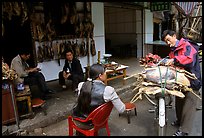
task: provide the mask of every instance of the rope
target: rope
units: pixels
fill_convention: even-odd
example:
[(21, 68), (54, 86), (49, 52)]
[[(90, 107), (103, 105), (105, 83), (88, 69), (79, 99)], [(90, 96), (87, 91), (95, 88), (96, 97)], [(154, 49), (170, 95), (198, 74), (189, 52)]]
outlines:
[(167, 70), (165, 76), (165, 81), (163, 86), (162, 83), (162, 79), (160, 67), (158, 65), (160, 77), (162, 91), (162, 93), (163, 97), (164, 95), (166, 85), (167, 77), (168, 69), (169, 67), (167, 65)]
[(175, 82), (177, 82), (177, 71), (175, 66), (176, 75), (175, 80)]

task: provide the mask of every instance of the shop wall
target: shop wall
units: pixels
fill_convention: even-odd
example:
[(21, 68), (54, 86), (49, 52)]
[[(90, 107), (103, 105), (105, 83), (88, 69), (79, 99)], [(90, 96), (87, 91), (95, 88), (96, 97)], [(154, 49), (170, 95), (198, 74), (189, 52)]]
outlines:
[[(94, 24), (94, 38), (96, 47), (96, 51), (100, 51), (101, 55), (100, 53), (100, 58), (103, 58), (103, 54), (105, 54), (105, 33), (104, 24), (105, 26), (104, 21), (104, 3), (102, 2), (92, 2), (92, 21)], [(97, 63), (98, 55), (97, 55), (91, 58), (91, 64), (95, 63), (96, 61)]]
[[(154, 41), (153, 40), (153, 14), (150, 10), (146, 9), (144, 11), (144, 44), (150, 42)], [(153, 53), (153, 46), (151, 45), (144, 45), (143, 50), (143, 56), (147, 55), (149, 52), (152, 53)]]
[[(94, 24), (94, 37), (96, 49), (97, 53), (99, 50), (101, 54), (101, 59), (102, 57), (102, 56), (105, 52), (105, 48), (104, 29), (104, 7), (102, 2), (93, 2), (91, 3), (92, 7), (91, 6), (92, 12), (91, 11), (92, 16), (92, 21)], [(62, 70), (64, 63), (64, 59), (60, 59), (60, 66), (57, 60), (48, 61), (40, 63), (37, 64), (40, 64), (42, 67), (42, 73), (44, 74), (46, 81), (49, 81), (58, 79), (58, 72)], [(83, 68), (87, 66), (87, 60), (88, 62), (87, 56), (85, 57), (80, 57), (79, 59), (82, 65), (83, 70), (85, 73), (85, 68)], [(91, 56), (91, 53), (90, 55), (90, 65), (97, 62), (98, 55), (96, 54), (95, 56)], [(36, 47), (40, 44), (37, 42), (35, 43)], [(79, 39), (78, 38), (78, 43), (79, 43), (83, 40)], [(56, 41), (53, 41), (53, 43), (56, 43)]]
[[(134, 51), (129, 49), (133, 47), (134, 46), (135, 48), (137, 44), (136, 23), (136, 18), (135, 13), (136, 15), (136, 10), (132, 9), (123, 8), (117, 7), (105, 7), (105, 25), (106, 35), (106, 39), (111, 41), (111, 45), (107, 45), (107, 49), (109, 49), (107, 52), (114, 55), (115, 56), (127, 56), (127, 53), (136, 55), (135, 53), (131, 53), (127, 52), (130, 51)], [(129, 50), (126, 52), (125, 51), (125, 50)]]
[(135, 42), (136, 36), (136, 28), (135, 23), (136, 21), (135, 10), (129, 9), (120, 8), (114, 7), (107, 7), (105, 11), (106, 11), (105, 15), (105, 20), (106, 26), (105, 24), (106, 30), (106, 38), (110, 38), (112, 42), (111, 41), (112, 46), (123, 45), (130, 43), (135, 44), (136, 44), (136, 40)]
[[(142, 10), (137, 10), (136, 13), (136, 29), (137, 39), (136, 37), (137, 43), (137, 51), (136, 49), (137, 54), (137, 58), (141, 58), (142, 56), (142, 49), (144, 45), (143, 44), (143, 15), (144, 17)], [(141, 18), (138, 18), (139, 17)]]

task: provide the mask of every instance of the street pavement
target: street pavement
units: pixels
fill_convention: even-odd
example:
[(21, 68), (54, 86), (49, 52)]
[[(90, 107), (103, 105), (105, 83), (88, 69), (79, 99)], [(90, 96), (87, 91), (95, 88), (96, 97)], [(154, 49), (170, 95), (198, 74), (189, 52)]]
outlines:
[[(142, 100), (136, 101), (135, 106), (136, 104), (137, 110), (137, 115), (136, 117), (133, 110), (131, 113), (130, 124), (128, 124), (126, 115), (124, 114), (119, 117), (117, 110), (114, 107), (113, 109), (110, 116), (109, 121), (109, 127), (111, 132), (111, 136), (157, 136), (156, 125), (154, 122), (154, 113), (150, 113), (148, 110), (153, 108), (153, 107), (144, 97)], [(44, 128), (43, 129), (44, 135), (51, 136), (68, 136), (68, 124), (67, 119), (66, 119), (57, 123)], [(195, 119), (193, 124), (192, 125), (192, 130), (190, 134), (188, 135), (193, 136), (202, 136), (202, 110), (197, 110), (196, 113)], [(167, 109), (167, 119), (166, 136), (171, 136), (176, 132), (177, 128), (173, 126), (171, 126), (171, 121), (172, 123), (175, 119), (175, 109), (174, 107), (171, 109)], [(107, 135), (105, 129), (101, 129), (99, 132), (100, 137), (101, 136), (105, 136)]]
[[(34, 118), (29, 119), (24, 119), (20, 120), (20, 126), (21, 130), (26, 130), (26, 132), (21, 135), (38, 136), (42, 135), (51, 136), (68, 136), (68, 125), (67, 118), (70, 113), (71, 108), (72, 108), (76, 101), (76, 96), (71, 90), (70, 86), (70, 82), (67, 83), (68, 89), (64, 90), (60, 87), (57, 80), (55, 81), (48, 82), (49, 87), (57, 92), (56, 94), (52, 95), (52, 98), (46, 101), (47, 107), (47, 117), (40, 111), (36, 110)], [(143, 95), (142, 100), (138, 100), (134, 103), (137, 108), (137, 116), (135, 116), (133, 111), (131, 112), (130, 123), (129, 125), (125, 114), (122, 114), (120, 117), (117, 111), (114, 107), (109, 118), (109, 125), (111, 136), (157, 136), (156, 125), (154, 121), (154, 113), (150, 113), (148, 109), (153, 109), (153, 106)], [(137, 84), (136, 78), (133, 77), (127, 80), (126, 79), (126, 83), (123, 87), (122, 83), (122, 79), (112, 80), (107, 84), (113, 86), (123, 102), (129, 102), (135, 94), (131, 91)], [(174, 100), (172, 104), (174, 106), (170, 109), (166, 109), (167, 119), (166, 121), (167, 123), (166, 131), (165, 136), (172, 136), (178, 128), (171, 126), (171, 122), (175, 121), (175, 111)], [(189, 136), (202, 136), (202, 110), (198, 110), (196, 113), (194, 122), (192, 125), (192, 130)], [(128, 70), (127, 69), (127, 74), (130, 75), (140, 72), (142, 68), (135, 64), (139, 62), (136, 62), (128, 64), (134, 66)], [(9, 133), (17, 130), (16, 124), (8, 126)], [(99, 130), (99, 135), (102, 136), (107, 135), (105, 129)], [(202, 104), (202, 100), (198, 100), (198, 107)], [(122, 63), (129, 63), (125, 59)], [(133, 72), (136, 70), (137, 72)]]
[[(119, 115), (116, 109), (114, 107), (109, 118), (109, 127), (111, 132), (111, 136), (157, 136), (157, 125), (155, 124), (154, 117), (154, 113), (150, 113), (149, 110), (154, 108), (153, 106), (143, 95), (142, 100), (137, 100), (134, 104), (136, 105), (137, 111), (137, 116), (134, 115), (134, 111), (131, 111), (131, 113), (130, 124), (128, 124), (127, 118), (125, 114), (122, 114), (119, 118)], [(68, 124), (67, 119), (65, 119), (57, 123), (44, 128), (43, 129), (44, 135), (51, 136), (68, 136)], [(165, 136), (171, 136), (176, 132), (178, 128), (171, 125), (172, 122), (176, 120), (175, 111), (175, 104), (174, 99), (172, 103), (172, 108), (167, 108), (166, 111), (167, 118), (166, 123), (167, 123), (165, 131)], [(193, 121), (191, 133), (190, 132), (189, 136), (202, 136), (202, 110), (197, 110), (195, 114), (194, 123)], [(119, 95), (123, 101), (124, 102), (129, 102), (134, 95), (131, 90), (133, 88), (131, 87), (127, 89), (125, 94), (123, 94), (119, 93)], [(128, 73), (130, 74), (134, 74), (140, 72), (141, 72), (142, 68), (137, 65), (135, 64), (138, 62), (131, 62), (134, 64), (129, 64), (134, 66), (136, 66), (131, 68), (130, 69)], [(105, 136), (107, 135), (105, 129), (101, 129), (99, 132), (100, 137), (101, 136)], [(109, 84), (117, 88), (120, 88), (120, 85), (116, 82), (111, 83), (113, 84)], [(202, 100), (198, 99), (197, 103), (197, 107), (202, 107)], [(129, 85), (135, 80), (127, 82), (126, 84)], [(119, 62), (128, 63), (130, 63), (125, 60), (123, 60)], [(202, 87), (200, 91), (201, 93), (201, 98), (202, 96)], [(201, 64), (201, 73), (202, 71), (202, 62)], [(137, 69), (135, 68), (137, 66)], [(135, 72), (136, 69), (137, 71)]]

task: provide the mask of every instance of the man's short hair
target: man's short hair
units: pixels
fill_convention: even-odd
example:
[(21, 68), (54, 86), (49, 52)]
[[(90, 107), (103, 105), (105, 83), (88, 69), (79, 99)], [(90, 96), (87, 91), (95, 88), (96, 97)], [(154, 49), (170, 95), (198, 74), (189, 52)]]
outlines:
[(27, 55), (31, 54), (30, 50), (27, 48), (23, 48), (19, 49), (19, 53), (18, 51), (19, 55)]
[(162, 39), (164, 42), (164, 40), (167, 35), (174, 36), (172, 35), (176, 34), (176, 32), (172, 30), (165, 30), (162, 35)]
[(72, 52), (70, 53), (74, 54), (73, 50), (69, 48), (69, 50), (68, 48), (65, 52), (65, 54), (69, 52)]

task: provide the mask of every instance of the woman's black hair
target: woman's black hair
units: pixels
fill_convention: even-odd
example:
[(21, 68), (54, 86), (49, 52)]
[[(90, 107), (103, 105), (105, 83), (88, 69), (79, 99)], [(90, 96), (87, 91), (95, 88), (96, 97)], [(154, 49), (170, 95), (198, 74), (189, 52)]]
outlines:
[(91, 111), (90, 105), (91, 103), (91, 95), (93, 80), (94, 80), (99, 77), (99, 75), (104, 73), (104, 67), (100, 64), (93, 64), (90, 68), (89, 75), (90, 73), (90, 79), (91, 77), (92, 81), (88, 80), (83, 84), (81, 89), (80, 92), (78, 99), (78, 103), (77, 105), (78, 111), (83, 112), (81, 113), (89, 114)]
[(77, 103), (78, 111), (79, 111), (85, 114), (89, 114), (91, 111), (90, 106), (91, 102), (91, 98), (92, 82), (90, 81), (85, 81), (87, 82), (83, 82), (85, 83), (83, 84), (81, 89), (80, 92), (78, 99), (78, 105)]

